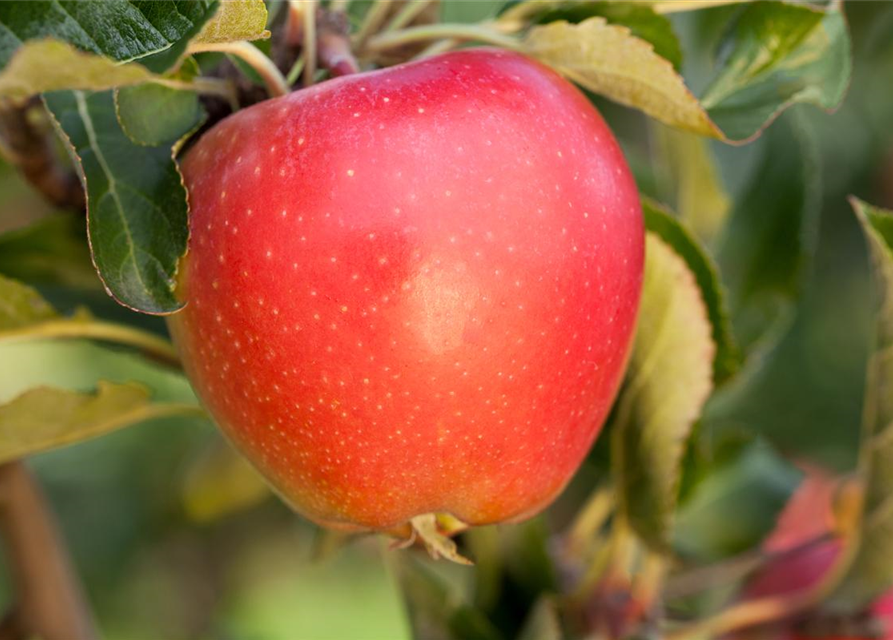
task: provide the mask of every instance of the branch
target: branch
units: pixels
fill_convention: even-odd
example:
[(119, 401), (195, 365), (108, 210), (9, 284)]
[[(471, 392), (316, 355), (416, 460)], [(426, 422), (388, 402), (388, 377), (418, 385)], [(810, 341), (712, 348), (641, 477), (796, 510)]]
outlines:
[(0, 138), (3, 154), (10, 163), (17, 167), (26, 180), (51, 202), (58, 207), (82, 211), (85, 206), (85, 198), (83, 188), (79, 179), (73, 169), (64, 166), (56, 152), (52, 130), (47, 126), (41, 127), (36, 117), (40, 113), (35, 107), (40, 103), (33, 100), (20, 104), (0, 100)]
[(98, 636), (84, 596), (74, 574), (64, 545), (37, 485), (23, 463), (17, 461), (0, 466), (0, 529), (18, 600), (15, 610), (0, 624), (0, 631), (11, 634), (3, 637), (12, 640), (21, 640), (35, 636), (48, 640), (95, 640)]

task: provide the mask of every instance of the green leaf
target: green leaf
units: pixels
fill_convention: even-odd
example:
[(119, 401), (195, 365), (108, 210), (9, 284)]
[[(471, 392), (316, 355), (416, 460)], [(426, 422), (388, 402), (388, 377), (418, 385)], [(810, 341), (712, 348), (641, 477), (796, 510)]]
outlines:
[(562, 640), (563, 637), (558, 613), (554, 601), (547, 597), (543, 597), (536, 604), (525, 621), (517, 640)]
[(0, 275), (0, 331), (14, 329), (58, 317), (58, 313), (44, 299), (37, 291), (28, 286)]
[(756, 135), (783, 110), (792, 104), (806, 102), (831, 111), (839, 105), (846, 91), (851, 71), (851, 46), (844, 17), (839, 10), (830, 9), (826, 12), (807, 5), (795, 5), (761, 0), (748, 5), (729, 30), (729, 36), (722, 47), (730, 53), (702, 97), (702, 103), (717, 126), (732, 140), (746, 140)]
[(88, 198), (88, 231), (94, 263), (108, 292), (124, 306), (147, 313), (164, 314), (178, 310), (183, 305), (174, 297), (175, 275), (179, 258), (185, 253), (187, 237), (187, 205), (185, 188), (169, 147), (145, 147), (136, 145), (120, 130), (111, 93), (56, 92), (45, 96), (46, 103), (77, 158), (85, 183)]
[(86, 240), (85, 225), (83, 217), (69, 214), (47, 216), (30, 225), (0, 234), (0, 273), (9, 277), (34, 282), (64, 285), (83, 288), (99, 288), (99, 281), (91, 262)]
[(0, 3), (0, 91), (0, 95), (20, 99), (34, 94), (65, 89), (99, 90), (136, 85), (158, 78), (157, 74), (175, 66), (182, 58), (190, 42), (209, 44), (269, 37), (265, 28), (267, 13), (263, 0), (242, 0), (177, 2), (173, 0), (105, 0), (101, 2), (31, 0)]
[(495, 16), (500, 9), (505, 4), (504, 0), (478, 0), (474, 2), (467, 2), (447, 0), (440, 2), (441, 21), (445, 23), (474, 23), (489, 19)]
[(441, 634), (437, 636), (457, 640), (500, 640), (504, 637), (483, 612), (468, 603), (462, 591), (435, 571), (432, 567), (405, 552), (397, 565), (399, 578), (407, 601), (408, 611), (414, 632), (413, 637), (423, 638), (430, 637), (435, 630)]
[(106, 57), (119, 62), (131, 61), (167, 50), (210, 17), (209, 8), (215, 4), (205, 0), (195, 0), (191, 2), (107, 0), (100, 2), (25, 0), (0, 2), (0, 67), (4, 67), (16, 49), (28, 40), (52, 38), (72, 44), (79, 49)]
[(810, 130), (803, 120), (792, 115), (780, 120), (767, 135), (756, 172), (736, 204), (718, 246), (717, 257), (723, 281), (729, 289), (729, 301), (736, 335), (744, 348), (748, 349), (773, 327), (785, 321), (801, 291), (806, 270), (814, 250), (820, 208), (821, 186), (817, 147)]
[(852, 197), (851, 203), (866, 237), (872, 267), (874, 323), (870, 358), (868, 364), (859, 472), (866, 485), (857, 546), (846, 571), (825, 605), (830, 611), (852, 613), (862, 611), (893, 585), (893, 513), (893, 393), (893, 281), (893, 211), (878, 208)]
[(716, 351), (709, 314), (696, 279), (685, 260), (657, 234), (649, 231), (646, 237), (646, 262), (637, 331), (623, 390), (618, 403), (612, 429), (612, 463), (619, 492), (619, 507), (640, 537), (653, 548), (666, 551), (681, 475), (681, 462), (686, 441), (713, 386), (713, 364)]
[(702, 242), (709, 244), (714, 240), (726, 223), (731, 206), (731, 202), (725, 189), (710, 147), (710, 141), (693, 134), (654, 123), (652, 129), (656, 135), (657, 151), (654, 162), (655, 171), (659, 173), (661, 190), (672, 203), (680, 218)]
[(587, 89), (622, 104), (639, 109), (655, 119), (677, 128), (730, 142), (743, 142), (753, 138), (784, 109), (798, 102), (812, 103), (827, 109), (834, 109), (843, 98), (851, 71), (849, 36), (843, 16), (834, 8), (825, 12), (811, 7), (786, 5), (778, 2), (757, 2), (745, 8), (726, 45), (731, 52), (708, 88), (702, 103), (695, 98), (669, 60), (656, 53), (653, 44), (635, 35), (629, 27), (609, 23), (603, 16), (592, 17), (575, 24), (559, 21), (531, 28), (522, 39), (522, 49)]
[(149, 410), (148, 392), (145, 388), (132, 384), (116, 384), (100, 382), (95, 394), (84, 393), (48, 387), (41, 387), (30, 390), (0, 407), (0, 463), (6, 462), (75, 442), (82, 441), (158, 415), (156, 411)]
[(656, 54), (670, 61), (675, 69), (680, 69), (682, 61), (682, 50), (678, 39), (668, 18), (657, 13), (652, 6), (638, 2), (571, 0), (530, 0), (513, 7), (501, 15), (503, 20), (521, 20), (537, 24), (546, 24), (561, 20), (576, 24), (593, 17), (602, 17), (612, 24), (621, 25), (629, 28), (631, 35), (652, 44)]
[(175, 89), (155, 84), (145, 84), (131, 87), (125, 87), (115, 92), (115, 102), (118, 118), (121, 128), (130, 139), (137, 144), (147, 146), (171, 145), (197, 127), (206, 116), (195, 91)]
[(711, 460), (700, 462), (708, 468), (678, 512), (673, 534), (673, 547), (681, 555), (707, 562), (753, 549), (774, 527), (778, 516), (801, 479), (801, 474), (763, 442), (749, 440), (743, 443), (738, 440), (725, 450), (714, 451)]
[(712, 338), (716, 348), (713, 364), (713, 377), (717, 385), (723, 382), (736, 372), (740, 366), (740, 355), (732, 333), (723, 289), (717, 274), (717, 269), (712, 259), (683, 225), (668, 211), (649, 199), (643, 198), (643, 212), (647, 229), (655, 234), (672, 247), (676, 254), (683, 259), (696, 280), (702, 298), (706, 306), (712, 330)]

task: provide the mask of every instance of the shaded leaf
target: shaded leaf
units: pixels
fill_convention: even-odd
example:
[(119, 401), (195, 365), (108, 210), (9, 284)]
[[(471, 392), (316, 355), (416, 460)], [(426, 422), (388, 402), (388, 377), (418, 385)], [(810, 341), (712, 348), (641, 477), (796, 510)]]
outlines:
[(775, 526), (779, 515), (802, 478), (802, 474), (763, 442), (749, 437), (745, 440), (734, 439), (715, 449), (711, 458), (698, 462), (705, 467), (700, 480), (678, 512), (673, 534), (673, 547), (681, 555), (704, 561), (711, 561), (737, 554), (754, 548)]
[(716, 348), (713, 364), (713, 374), (715, 383), (720, 384), (737, 371), (740, 366), (740, 355), (731, 330), (728, 310), (725, 301), (724, 291), (717, 275), (717, 269), (712, 259), (682, 224), (670, 213), (651, 200), (644, 198), (642, 203), (644, 216), (647, 229), (655, 234), (672, 247), (676, 254), (683, 259), (696, 280), (702, 298), (706, 306), (712, 330), (712, 338)]
[(155, 84), (145, 84), (131, 87), (125, 87), (115, 92), (115, 102), (118, 118), (121, 128), (132, 141), (140, 145), (150, 146), (171, 145), (197, 127), (206, 116), (195, 91), (175, 89)]
[(24, 284), (0, 275), (0, 331), (14, 329), (58, 317), (56, 310), (34, 289)]
[(664, 172), (664, 189), (669, 195), (680, 218), (703, 243), (711, 243), (724, 226), (732, 206), (710, 149), (710, 141), (693, 134), (654, 123), (659, 152), (656, 169)]
[(504, 637), (483, 612), (467, 602), (460, 589), (445, 579), (426, 564), (404, 551), (397, 564), (398, 574), (407, 602), (414, 638), (434, 638), (448, 640), (499, 640)]
[(186, 476), (183, 491), (183, 504), (187, 515), (193, 520), (199, 522), (207, 522), (257, 505), (272, 495), (270, 488), (253, 466), (224, 440), (218, 437), (191, 463)]
[(136, 354), (78, 339), (58, 340), (30, 339), (25, 341), (0, 341), (0, 360), (5, 366), (0, 367), (0, 403), (4, 403), (35, 387), (43, 386), (56, 387), (86, 392), (94, 392), (100, 380), (121, 384), (136, 382), (151, 391), (152, 401), (197, 406), (198, 402), (185, 375), (180, 371), (161, 366)]
[(619, 489), (619, 506), (637, 533), (652, 547), (663, 551), (668, 543), (671, 521), (678, 494), (684, 445), (712, 389), (714, 356), (716, 352), (709, 315), (696, 279), (683, 258), (657, 234), (649, 232), (646, 237), (646, 260), (637, 331), (628, 369), (627, 379), (617, 405), (612, 434), (612, 462)]
[(764, 149), (756, 171), (742, 195), (738, 198), (726, 228), (718, 243), (717, 258), (723, 281), (728, 288), (733, 323), (740, 343), (746, 349), (785, 318), (802, 289), (805, 271), (814, 251), (820, 206), (821, 183), (817, 148), (811, 132), (801, 120), (792, 115), (778, 122), (767, 135)]
[(536, 604), (525, 621), (517, 640), (562, 640), (562, 636), (560, 621), (554, 601), (544, 596)]
[(101, 90), (121, 86), (140, 84), (156, 77), (148, 69), (137, 63), (119, 64), (108, 58), (80, 51), (68, 44), (54, 40), (30, 41), (18, 49), (10, 62), (0, 74), (0, 96), (21, 99), (34, 94), (65, 89)]
[(137, 385), (100, 382), (95, 394), (84, 393), (48, 387), (41, 387), (30, 390), (0, 407), (0, 463), (12, 460), (67, 444), (88, 439), (142, 420), (152, 415), (146, 411), (149, 404), (149, 396), (146, 389)]
[(794, 103), (805, 102), (830, 110), (838, 106), (846, 91), (851, 71), (851, 47), (844, 17), (839, 10), (824, 11), (807, 5), (795, 5), (761, 0), (748, 5), (731, 28), (726, 42), (721, 46), (730, 52), (702, 97), (702, 102), (714, 122), (730, 138), (736, 140), (748, 139), (755, 135), (784, 109)]
[[(169, 147), (145, 147), (136, 145), (120, 130), (111, 93), (56, 92), (45, 96), (46, 103), (72, 148), (82, 171), (88, 198), (88, 231), (94, 263), (108, 292), (123, 305), (143, 312), (160, 314), (173, 312), (182, 307), (173, 294), (178, 259), (185, 253), (187, 237), (187, 215), (186, 192)], [(139, 163), (131, 161), (135, 156), (141, 158)]]
[(28, 40), (52, 38), (69, 43), (80, 49), (123, 63), (168, 50), (213, 15), (208, 11), (216, 4), (205, 0), (195, 0), (191, 2), (107, 0), (98, 2), (24, 0), (0, 2), (0, 67), (5, 66), (15, 50)]
[(878, 208), (854, 198), (850, 201), (866, 236), (872, 269), (874, 323), (870, 358), (868, 364), (859, 470), (866, 486), (858, 536), (858, 545), (847, 569), (825, 606), (832, 611), (852, 613), (861, 611), (893, 585), (893, 513), (893, 416), (893, 211)]
[(40, 283), (55, 283), (84, 288), (99, 288), (99, 281), (91, 262), (86, 240), (85, 225), (82, 217), (70, 215), (49, 215), (30, 225), (0, 234), (0, 273), (9, 277)]

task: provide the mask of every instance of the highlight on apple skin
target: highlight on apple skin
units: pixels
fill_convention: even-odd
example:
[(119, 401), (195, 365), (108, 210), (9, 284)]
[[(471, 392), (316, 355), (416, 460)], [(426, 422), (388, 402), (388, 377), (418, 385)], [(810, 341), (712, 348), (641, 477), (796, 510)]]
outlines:
[(195, 390), (226, 435), (296, 510), (316, 522), (333, 528), (386, 530), (422, 514), (448, 514), (470, 525), (522, 520), (546, 507), (569, 481), (601, 429), (620, 384), (633, 335), (642, 279), (644, 231), (636, 187), (618, 144), (599, 114), (575, 87), (538, 63), (504, 50), (465, 50), (382, 70), (340, 78), (247, 108), (217, 124), (188, 153), (182, 166), (191, 206), (189, 253), (180, 268), (180, 290), (188, 306), (168, 321)]

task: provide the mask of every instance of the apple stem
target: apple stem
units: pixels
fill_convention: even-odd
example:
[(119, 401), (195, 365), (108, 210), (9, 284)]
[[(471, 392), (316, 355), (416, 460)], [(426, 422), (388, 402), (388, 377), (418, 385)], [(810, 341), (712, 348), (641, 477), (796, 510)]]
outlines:
[(317, 66), (317, 42), (316, 23), (317, 19), (316, 0), (305, 0), (301, 3), (297, 0), (289, 0), (290, 11), (295, 13), (300, 12), (303, 25), (303, 57), (305, 62), (303, 72), (303, 85), (307, 87), (313, 84)]
[(438, 527), (437, 514), (429, 513), (413, 517), (410, 521), (413, 533), (411, 539), (417, 536), (422, 542), (433, 559), (444, 558), (461, 565), (474, 565), (470, 560), (459, 554), (456, 543)]
[(362, 23), (352, 40), (356, 50), (361, 50), (365, 45), (367, 41), (380, 27), (388, 15), (393, 0), (376, 0), (372, 6), (367, 10)]
[(445, 23), (441, 24), (422, 25), (382, 34), (371, 37), (366, 44), (366, 50), (370, 52), (379, 52), (405, 45), (432, 40), (438, 40), (449, 38), (461, 41), (476, 41), (512, 50), (521, 50), (521, 45), (517, 39), (499, 32), (490, 26), (470, 24), (454, 24)]
[(460, 44), (460, 41), (452, 38), (446, 38), (433, 42), (414, 57), (413, 59), (418, 60), (430, 57), (444, 53), (452, 49)]
[(195, 43), (189, 47), (189, 53), (212, 52), (223, 53), (237, 57), (253, 68), (264, 81), (268, 94), (272, 97), (279, 97), (287, 94), (289, 89), (284, 77), (274, 63), (258, 49), (248, 42), (242, 41), (240, 42), (210, 43)]
[(297, 82), (300, 77), (306, 63), (306, 58), (302, 53), (295, 61), (291, 68), (286, 76), (286, 82), (289, 86), (293, 86)]
[(346, 14), (324, 10), (317, 13), (317, 44), (316, 51), (320, 66), (328, 70), (331, 76), (336, 77), (357, 73), (360, 69), (359, 65), (353, 54), (349, 34), (349, 23)]
[(0, 624), (4, 638), (22, 639), (39, 636), (45, 640), (92, 640), (98, 637), (85, 597), (77, 581), (66, 550), (43, 496), (33, 478), (21, 460), (0, 465), (0, 529), (7, 552), (7, 558), (19, 600), (15, 608)]
[(412, 0), (406, 2), (402, 9), (395, 14), (382, 31), (382, 33), (388, 33), (402, 28), (409, 24), (431, 4), (432, 0)]

